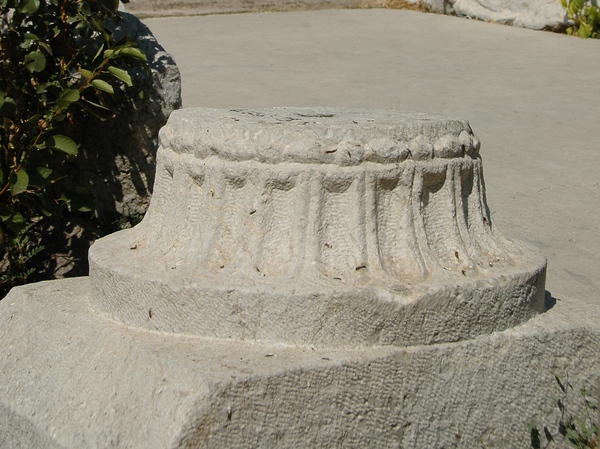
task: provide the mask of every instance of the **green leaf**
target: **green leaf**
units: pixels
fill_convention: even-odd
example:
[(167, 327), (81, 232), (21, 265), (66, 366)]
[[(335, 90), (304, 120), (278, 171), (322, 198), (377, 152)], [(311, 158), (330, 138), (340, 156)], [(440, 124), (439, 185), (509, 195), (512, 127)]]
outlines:
[(23, 33), (23, 39), (21, 43), (19, 45), (20, 48), (25, 49), (29, 49), (34, 42), (38, 41), (39, 38), (34, 34), (30, 33)]
[(132, 87), (133, 85), (131, 77), (127, 71), (113, 66), (109, 66), (107, 70), (115, 77), (120, 80), (124, 82), (127, 86)]
[(36, 88), (36, 92), (38, 95), (45, 94), (49, 94), (52, 96), (57, 97), (63, 89), (59, 82), (55, 80), (56, 81), (51, 81), (39, 84)]
[(91, 22), (93, 26), (93, 28), (101, 34), (104, 41), (105, 42), (109, 42), (111, 37), (111, 33), (107, 30), (102, 22), (96, 15), (92, 15), (91, 18)]
[(60, 113), (54, 116), (52, 120), (59, 123), (63, 121), (66, 117), (66, 114), (63, 112)]
[(37, 167), (36, 169), (37, 171), (43, 179), (48, 179), (48, 178), (53, 172), (53, 170), (49, 168), (45, 167)]
[(32, 116), (24, 123), (30, 124), (34, 124), (38, 123), (42, 116), (41, 114), (36, 114)]
[(114, 112), (107, 108), (103, 106), (88, 100), (82, 99), (82, 101), (78, 103), (82, 107), (102, 121), (110, 119), (115, 116)]
[(83, 1), (83, 2), (79, 4), (79, 10), (81, 14), (88, 17), (91, 16), (92, 12), (89, 4), (87, 1)]
[(48, 54), (52, 56), (53, 55), (52, 48), (46, 42), (42, 41), (37, 41), (38, 45), (44, 49)]
[(12, 216), (14, 211), (13, 210), (10, 206), (4, 203), (0, 204), (0, 220), (5, 221), (6, 221)]
[(46, 66), (46, 59), (43, 53), (39, 49), (27, 54), (24, 59), (24, 63), (27, 68), (31, 73), (43, 71)]
[(92, 61), (96, 61), (100, 55), (104, 50), (105, 45), (103, 44), (101, 44), (97, 51), (95, 55), (92, 59)]
[(104, 50), (103, 57), (105, 60), (110, 59), (115, 56), (115, 51), (111, 49)]
[(114, 94), (114, 90), (112, 86), (107, 82), (103, 80), (99, 79), (95, 79), (90, 82), (90, 83), (93, 87), (99, 90), (110, 94)]
[(45, 142), (46, 147), (54, 148), (70, 155), (77, 155), (78, 151), (78, 145), (70, 138), (66, 136), (62, 135), (55, 135), (47, 138)]
[(10, 185), (11, 195), (15, 196), (22, 192), (26, 190), (29, 184), (29, 177), (23, 168), (17, 172), (12, 172), (10, 176)]
[(593, 30), (592, 25), (587, 23), (581, 22), (579, 28), (578, 33), (578, 37), (586, 39), (591, 37)]
[(580, 15), (581, 11), (583, 8), (585, 0), (572, 0), (569, 2), (569, 6), (568, 10), (569, 14), (573, 16), (572, 18), (574, 18)]
[(33, 14), (37, 12), (40, 6), (40, 0), (23, 0), (19, 5), (17, 9), (20, 9), (21, 12), (27, 14)]
[(81, 187), (76, 187), (73, 191), (69, 192), (68, 197), (68, 202), (71, 209), (77, 210), (81, 212), (89, 212), (93, 211), (94, 203), (93, 197), (88, 189)]
[(49, 169), (50, 173), (45, 172), (44, 169), (49, 170), (45, 167), (36, 167), (35, 170), (29, 170), (28, 174), (30, 178), (29, 181), (30, 186), (35, 187), (36, 193), (39, 200), (41, 193), (40, 189), (44, 190), (43, 189), (52, 184), (51, 180), (44, 177), (44, 176), (51, 177), (53, 171)]
[(142, 60), (143, 61), (147, 61), (147, 58), (144, 52), (138, 48), (134, 47), (128, 47), (124, 48), (119, 51), (119, 55), (127, 56)]
[(15, 227), (12, 229), (18, 229), (19, 225), (21, 225), (26, 222), (23, 216), (20, 212), (17, 211), (13, 213), (13, 215), (9, 218), (9, 222)]
[(0, 93), (0, 117), (14, 117), (16, 110), (16, 104), (15, 100), (9, 97), (4, 97), (4, 95)]
[(87, 79), (93, 78), (94, 74), (93, 72), (86, 69), (80, 68), (79, 67), (79, 72)]
[(59, 95), (56, 104), (61, 108), (67, 108), (70, 104), (79, 100), (81, 95), (77, 89), (64, 89)]

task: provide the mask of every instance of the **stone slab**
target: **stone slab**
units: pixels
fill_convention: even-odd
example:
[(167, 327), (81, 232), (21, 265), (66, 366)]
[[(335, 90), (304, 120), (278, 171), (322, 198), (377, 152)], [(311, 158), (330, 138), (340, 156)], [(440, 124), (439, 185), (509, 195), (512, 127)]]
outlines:
[[(582, 308), (572, 301), (558, 301), (551, 310), (516, 328), (457, 343), (404, 348), (376, 347), (351, 350), (321, 350), (305, 346), (243, 343), (133, 329), (109, 319), (89, 307), (89, 278), (78, 278), (16, 287), (0, 305), (0, 413), (1, 419), (0, 447), (74, 448), (311, 447), (475, 447), (481, 441), (491, 447), (523, 447), (529, 444), (528, 423), (555, 425), (559, 415), (554, 402), (560, 396), (553, 375), (567, 376), (575, 387), (596, 385), (600, 368), (600, 307)], [(572, 412), (582, 411), (575, 400)]]

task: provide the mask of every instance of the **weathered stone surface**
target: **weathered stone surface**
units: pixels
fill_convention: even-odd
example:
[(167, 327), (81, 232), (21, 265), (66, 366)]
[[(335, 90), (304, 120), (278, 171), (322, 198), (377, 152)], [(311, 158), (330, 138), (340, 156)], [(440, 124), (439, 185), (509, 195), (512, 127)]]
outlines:
[(461, 16), (532, 29), (562, 30), (568, 25), (568, 18), (559, 1), (553, 0), (408, 0), (412, 3), (422, 3), (427, 5), (437, 12), (451, 13)]
[(428, 344), (461, 340), (518, 325), (542, 310), (546, 260), (536, 252), (501, 236), (495, 229), (486, 204), (478, 142), (466, 121), (427, 114), (370, 110), (276, 108), (260, 110), (184, 110), (174, 113), (162, 131), (155, 192), (149, 211), (141, 225), (99, 240), (89, 251), (94, 307), (129, 325), (172, 332), (224, 338), (332, 346)]
[[(478, 143), (465, 120), (390, 111), (282, 108), (273, 110), (194, 110), (175, 113), (162, 133), (156, 189), (149, 212), (141, 225), (97, 242), (91, 254), (93, 276), (17, 287), (0, 304), (0, 447), (59, 448), (416, 447), (522, 447), (529, 441), (529, 423), (556, 429), (561, 416), (554, 376), (566, 376), (575, 388), (586, 387), (594, 396), (600, 370), (600, 308), (543, 296), (545, 259), (534, 251), (502, 238), (494, 228), (485, 200)], [(583, 401), (566, 404), (574, 415), (583, 413)]]
[[(560, 396), (553, 375), (568, 376), (575, 389), (588, 386), (592, 395), (600, 370), (600, 309), (567, 300), (558, 301), (552, 309), (515, 328), (456, 343), (402, 348), (390, 346), (345, 350), (263, 343), (249, 343), (163, 333), (131, 328), (102, 316), (90, 307), (90, 286), (87, 277), (31, 285), (14, 289), (0, 305), (0, 446), (4, 448), (201, 448), (396, 447), (425, 448), (440, 447), (475, 448), (483, 442), (486, 447), (509, 448), (528, 447), (529, 441), (528, 423), (540, 423), (556, 431), (559, 412), (555, 402)], [(568, 406), (575, 415), (584, 416), (577, 393)]]

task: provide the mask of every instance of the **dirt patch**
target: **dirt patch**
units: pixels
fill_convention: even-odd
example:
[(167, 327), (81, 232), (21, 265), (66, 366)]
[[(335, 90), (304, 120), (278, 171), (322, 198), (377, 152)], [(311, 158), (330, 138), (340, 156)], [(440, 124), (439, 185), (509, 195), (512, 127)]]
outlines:
[(412, 3), (406, 0), (314, 0), (300, 1), (278, 0), (272, 1), (250, 0), (176, 0), (172, 1), (166, 0), (134, 0), (126, 5), (125, 9), (140, 18), (186, 16), (222, 14), (301, 11), (335, 9), (368, 9), (375, 8), (402, 9), (425, 12), (433, 12), (428, 5), (417, 3)]

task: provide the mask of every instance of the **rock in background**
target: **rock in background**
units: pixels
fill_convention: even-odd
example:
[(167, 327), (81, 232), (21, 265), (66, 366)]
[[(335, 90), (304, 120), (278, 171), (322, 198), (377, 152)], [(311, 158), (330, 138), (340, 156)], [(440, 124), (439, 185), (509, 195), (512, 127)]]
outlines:
[(139, 222), (147, 209), (154, 181), (156, 151), (158, 144), (158, 131), (166, 122), (172, 111), (181, 107), (181, 89), (180, 74), (174, 60), (158, 43), (148, 28), (133, 15), (120, 12), (122, 19), (116, 24), (114, 33), (117, 40), (124, 35), (134, 39), (147, 56), (150, 75), (140, 70), (133, 74), (134, 86), (143, 91), (143, 99), (132, 95), (122, 96), (126, 103), (120, 104), (116, 119), (103, 122), (90, 118), (83, 134), (80, 154), (76, 161), (81, 183), (89, 185), (100, 220), (105, 224), (119, 223), (120, 226)]
[(407, 3), (424, 5), (436, 12), (489, 21), (526, 28), (541, 30), (563, 31), (568, 25), (568, 18), (565, 11), (562, 7), (559, 0), (407, 0)]
[(359, 8), (375, 8), (414, 9), (454, 15), (521, 27), (541, 30), (564, 31), (569, 24), (565, 10), (561, 7), (560, 0), (177, 0), (132, 0), (125, 8), (140, 17), (179, 16), (230, 13), (276, 11)]
[(120, 12), (122, 19), (115, 23), (114, 30), (116, 40), (125, 35), (136, 41), (148, 58), (149, 73), (139, 70), (131, 75), (136, 87), (143, 90), (143, 99), (130, 95), (124, 96), (115, 119), (102, 122), (93, 117), (86, 119), (79, 127), (81, 134), (76, 140), (81, 143), (79, 155), (72, 165), (72, 171), (69, 177), (75, 186), (85, 186), (92, 195), (96, 217), (73, 214), (65, 224), (48, 230), (49, 236), (43, 240), (53, 243), (45, 243), (44, 266), (37, 279), (86, 275), (88, 270), (87, 253), (89, 246), (95, 239), (114, 231), (134, 225), (140, 221), (148, 207), (154, 181), (155, 157), (158, 144), (158, 132), (165, 123), (172, 111), (181, 107), (181, 86), (180, 73), (172, 56), (163, 49), (147, 27), (137, 17), (125, 12)]

